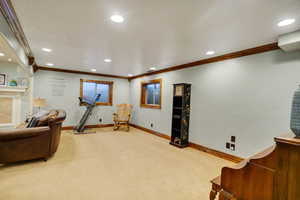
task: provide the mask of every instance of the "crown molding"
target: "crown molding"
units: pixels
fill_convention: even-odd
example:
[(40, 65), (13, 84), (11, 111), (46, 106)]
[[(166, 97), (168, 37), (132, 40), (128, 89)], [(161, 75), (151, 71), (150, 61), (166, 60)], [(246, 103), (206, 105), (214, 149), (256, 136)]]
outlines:
[(0, 0), (0, 10), (5, 19), (9, 26), (12, 32), (23, 49), (28, 59), (31, 59), (33, 56), (33, 54), (30, 47), (27, 39), (24, 32), (19, 20), (12, 3), (11, 0)]
[(41, 66), (37, 66), (37, 67), (36, 71), (40, 70), (51, 71), (67, 73), (80, 74), (90, 75), (97, 76), (107, 77), (114, 78), (124, 79), (128, 79), (128, 77), (126, 76), (121, 76), (109, 74), (105, 74), (97, 73), (87, 72), (74, 70), (70, 70), (58, 68), (53, 68)]
[(260, 46), (240, 51), (230, 53), (219, 56), (214, 57), (200, 60), (189, 63), (179, 65), (170, 67), (163, 69), (151, 72), (144, 73), (136, 76), (128, 77), (129, 80), (131, 80), (142, 77), (147, 76), (174, 71), (175, 71), (198, 66), (200, 67), (202, 65), (211, 63), (218, 62), (231, 59), (247, 56), (275, 50), (279, 49), (277, 41), (276, 43), (273, 43)]

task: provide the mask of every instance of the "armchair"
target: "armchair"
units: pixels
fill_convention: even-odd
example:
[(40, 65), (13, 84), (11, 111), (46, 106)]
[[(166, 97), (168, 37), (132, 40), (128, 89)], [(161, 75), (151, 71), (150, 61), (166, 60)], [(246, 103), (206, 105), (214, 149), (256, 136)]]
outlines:
[(120, 104), (118, 105), (117, 106), (117, 113), (114, 113), (113, 116), (114, 126), (114, 130), (118, 130), (122, 125), (126, 127), (127, 131), (129, 131), (129, 123), (131, 116), (132, 109), (132, 105), (128, 104)]

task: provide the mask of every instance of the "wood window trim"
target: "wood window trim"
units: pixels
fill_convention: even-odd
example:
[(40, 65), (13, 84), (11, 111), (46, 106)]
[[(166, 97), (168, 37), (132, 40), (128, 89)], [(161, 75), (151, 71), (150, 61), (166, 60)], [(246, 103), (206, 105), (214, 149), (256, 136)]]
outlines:
[[(100, 84), (105, 84), (109, 85), (109, 101), (107, 103), (101, 102), (97, 102), (96, 105), (99, 106), (112, 106), (113, 104), (113, 83), (112, 81), (108, 81), (92, 80), (80, 79), (80, 97), (83, 98), (83, 83), (86, 82), (90, 82)], [(81, 103), (80, 106), (83, 106)]]
[[(140, 107), (156, 109), (161, 109), (162, 101), (162, 79), (153, 79), (155, 80), (151, 80), (146, 82), (141, 82), (141, 94), (140, 103)], [(145, 99), (146, 91), (146, 87), (148, 84), (152, 84), (155, 83), (159, 83), (160, 85), (160, 104), (158, 105), (154, 105), (146, 104), (146, 97)]]

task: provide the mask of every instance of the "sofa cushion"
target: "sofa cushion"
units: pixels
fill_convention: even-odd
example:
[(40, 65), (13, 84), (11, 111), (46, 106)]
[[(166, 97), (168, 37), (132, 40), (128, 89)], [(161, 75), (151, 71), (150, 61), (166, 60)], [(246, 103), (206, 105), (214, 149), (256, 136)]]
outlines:
[(32, 117), (28, 124), (26, 128), (31, 128), (36, 127), (38, 123), (38, 119), (36, 117)]
[(46, 115), (40, 117), (39, 116), (37, 125), (38, 127), (43, 126), (48, 126), (49, 124), (49, 120), (55, 118), (57, 115), (57, 111), (53, 110), (51, 111)]

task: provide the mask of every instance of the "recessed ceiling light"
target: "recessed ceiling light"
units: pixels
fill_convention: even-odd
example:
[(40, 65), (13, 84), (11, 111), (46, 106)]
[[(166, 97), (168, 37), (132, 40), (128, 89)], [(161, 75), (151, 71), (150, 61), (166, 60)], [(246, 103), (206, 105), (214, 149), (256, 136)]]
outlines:
[(112, 15), (110, 18), (113, 22), (118, 23), (122, 23), (124, 21), (124, 17), (120, 15)]
[(5, 56), (5, 54), (4, 53), (0, 53), (0, 56)]
[(109, 63), (113, 61), (110, 59), (104, 59), (104, 62)]
[(212, 55), (216, 53), (213, 51), (208, 51), (207, 50), (206, 55)]
[(132, 74), (128, 74), (129, 77), (132, 77), (134, 75)]
[(294, 19), (287, 19), (280, 21), (278, 24), (279, 27), (281, 27), (293, 24), (296, 20)]
[(92, 72), (96, 72), (98, 70), (94, 69), (91, 69)]
[(51, 52), (52, 50), (53, 49), (46, 48), (42, 48), (43, 51), (47, 52)]
[(54, 66), (54, 64), (52, 63), (48, 63), (45, 65), (50, 66)]
[(151, 68), (149, 69), (153, 71), (157, 69), (155, 67), (151, 67)]
[(10, 62), (13, 60), (10, 58), (7, 60)]

